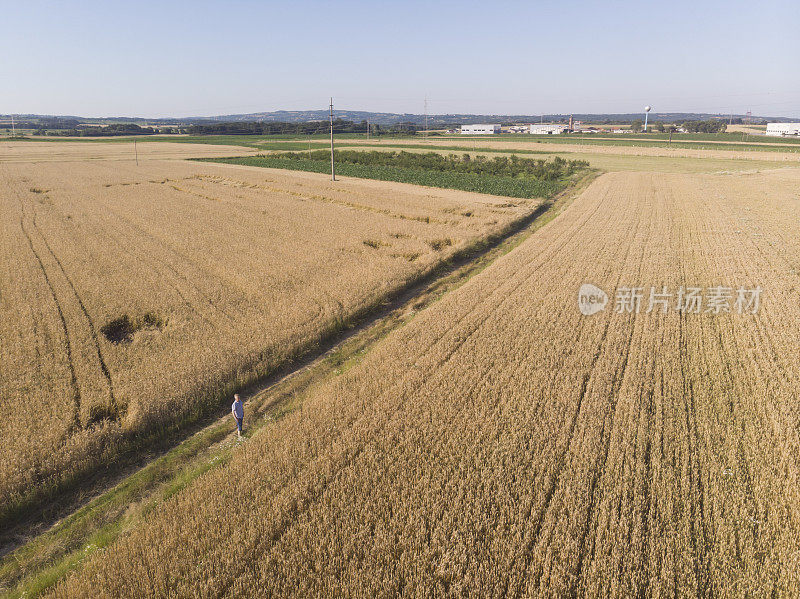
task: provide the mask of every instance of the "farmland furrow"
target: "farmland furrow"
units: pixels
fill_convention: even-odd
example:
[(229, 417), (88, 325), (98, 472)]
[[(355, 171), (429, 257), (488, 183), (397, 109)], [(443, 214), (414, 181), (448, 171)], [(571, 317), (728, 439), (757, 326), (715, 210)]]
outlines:
[[(519, 279), (521, 284), (516, 286), (519, 287), (527, 282), (528, 282), (529, 278), (538, 271), (538, 268), (534, 268), (532, 273), (527, 275), (520, 273)], [(501, 288), (494, 291), (494, 293), (501, 292), (503, 295), (503, 297), (513, 297), (513, 294), (516, 289), (511, 290), (507, 289), (502, 285)], [(432, 369), (431, 372), (438, 372), (438, 368), (436, 369)], [(480, 303), (487, 302), (488, 304), (488, 300), (483, 299)], [(369, 437), (373, 437), (370, 434)]]
[(46, 237), (37, 225), (36, 219), (35, 209), (32, 219), (32, 226), (38, 233), (49, 254), (57, 265), (73, 294), (88, 326), (95, 355), (102, 375), (106, 382), (108, 389), (109, 405), (111, 412), (110, 416), (112, 420), (118, 421), (124, 416), (115, 396), (114, 386), (110, 372), (104, 358), (100, 344), (98, 334), (94, 322), (87, 310), (72, 280), (67, 273), (59, 259), (48, 242)]
[[(248, 548), (248, 552), (268, 553), (271, 547), (276, 546), (288, 531), (298, 524), (304, 513), (312, 507), (316, 499), (323, 497), (327, 488), (344, 471), (356, 462), (367, 446), (368, 440), (380, 437), (394, 419), (398, 418), (403, 406), (401, 402), (382, 412), (375, 425), (365, 432), (365, 441), (356, 444), (354, 452), (344, 456), (343, 461), (333, 460), (335, 464), (322, 480), (313, 476), (308, 491), (302, 494), (304, 498), (300, 509), (293, 505), (291, 511), (277, 524), (277, 529), (264, 538), (259, 538), (255, 546)], [(455, 340), (441, 358), (436, 358), (434, 364), (426, 366), (426, 370), (437, 371), (455, 355), (457, 351), (479, 330), (482, 323), (491, 316), (491, 312), (485, 310), (486, 304), (478, 304), (471, 310), (463, 314), (446, 333), (451, 333), (463, 322), (467, 321), (480, 308), (484, 308), (484, 314), (474, 326), (468, 326), (472, 330), (462, 335), (456, 335)], [(396, 387), (403, 387), (402, 397), (408, 397), (418, 390), (425, 380), (416, 375), (416, 381), (408, 381), (416, 374), (413, 370), (409, 370), (387, 390), (390, 394)], [(234, 581), (247, 567), (245, 562), (227, 582), (221, 585), (220, 596), (224, 596)], [(438, 345), (443, 344), (446, 336), (434, 338), (432, 343), (420, 356), (428, 356)], [(351, 422), (354, 429), (358, 427), (354, 424), (359, 420), (365, 420), (374, 415), (357, 413)], [(511, 293), (506, 293), (501, 303), (509, 300)], [(341, 434), (346, 434), (351, 425), (347, 425)], [(335, 446), (335, 440), (331, 440), (329, 447)], [(484, 372), (488, 372), (488, 366)]]
[[(325, 211), (324, 222), (308, 231), (308, 206), (302, 207), (303, 232), (299, 244), (315, 243), (301, 249), (295, 276), (288, 278), (285, 270), (287, 250), (296, 242), (279, 231), (280, 238), (272, 242), (272, 235), (259, 236), (261, 232), (253, 220), (224, 224), (234, 235), (219, 235), (220, 213), (210, 205), (193, 210), (192, 202), (178, 200), (164, 205), (148, 203), (142, 186), (135, 187), (136, 195), (115, 197), (113, 209), (124, 216), (131, 210), (142, 211), (142, 219), (153, 222), (159, 232), (166, 221), (177, 234), (175, 246), (180, 253), (198, 248), (197, 230), (210, 231), (217, 237), (209, 242), (209, 253), (202, 253), (204, 265), (212, 267), (201, 273), (204, 282), (221, 281), (220, 299), (232, 300), (245, 331), (254, 326), (263, 328), (274, 345), (263, 348), (263, 335), (230, 335), (229, 348), (220, 355), (215, 342), (206, 344), (207, 339), (195, 339), (192, 343), (204, 343), (199, 355), (189, 344), (175, 346), (175, 342), (198, 330), (183, 311), (175, 319), (175, 306), (156, 292), (143, 302), (136, 296), (137, 290), (174, 282), (162, 268), (153, 269), (135, 259), (136, 252), (125, 248), (127, 228), (103, 220), (96, 209), (97, 197), (90, 197), (88, 202), (60, 179), (69, 166), (53, 167), (53, 179), (45, 187), (56, 190), (53, 197), (40, 198), (40, 203), (54, 208), (45, 213), (47, 227), (66, 235), (67, 242), (86, 254), (86, 259), (98, 263), (99, 267), (86, 279), (81, 271), (79, 280), (64, 281), (74, 291), (86, 285), (115, 294), (122, 292), (115, 311), (106, 317), (129, 313), (134, 318), (152, 311), (171, 319), (165, 330), (148, 330), (133, 343), (112, 348), (114, 383), (122, 384), (125, 398), (134, 398), (132, 418), (125, 420), (133, 428), (158, 424), (165, 413), (174, 414), (178, 421), (194, 418), (208, 407), (188, 405), (199, 398), (205, 401), (210, 390), (216, 395), (236, 385), (246, 384), (251, 374), (297, 358), (298, 351), (314, 350), (316, 335), (328, 337), (336, 334), (338, 327), (350, 325), (344, 317), (341, 322), (327, 323), (311, 318), (313, 313), (327, 312), (331, 304), (325, 297), (330, 296), (358, 319), (374, 309), (381, 295), (416, 283), (419, 272), (428, 283), (436, 274), (435, 265), (448, 256), (462, 257), (482, 235), (496, 235), (495, 230), (517, 231), (516, 221), (522, 226), (541, 214), (541, 210), (528, 215), (519, 207), (507, 211), (503, 220), (480, 203), (473, 209), (468, 196), (458, 194), (457, 205), (471, 208), (470, 225), (478, 225), (469, 233), (461, 231), (452, 249), (430, 250), (415, 265), (397, 264), (381, 253), (362, 249), (361, 241), (338, 231), (337, 226), (354, 226), (366, 236), (371, 227), (384, 227), (383, 221), (364, 222), (361, 216)], [(150, 377), (130, 376), (130, 366), (149, 365), (142, 361), (143, 352), (167, 350), (171, 347), (174, 352), (191, 354), (197, 377), (184, 382), (179, 381), (182, 366), (162, 370)], [(93, 444), (113, 446), (119, 434), (126, 440), (131, 431), (101, 427), (97, 432), (77, 438), (64, 453), (78, 451)], [(414, 206), (423, 212), (440, 197), (436, 189), (420, 194), (411, 189), (398, 194), (398, 204)], [(260, 197), (262, 221), (274, 228), (267, 213), (279, 214), (284, 221), (296, 218), (295, 211), (285, 211), (285, 202), (273, 202), (273, 198)], [(348, 263), (357, 262), (362, 254), (370, 273), (366, 280), (343, 277)], [(158, 178), (147, 172), (114, 168), (112, 181), (121, 175), (135, 183), (143, 174), (148, 182)], [(278, 311), (265, 318), (277, 301), (298, 293), (303, 295), (288, 312)], [(104, 288), (104, 281), (116, 270), (130, 273), (130, 283), (122, 279), (110, 281), (112, 288)], [(189, 224), (170, 218), (170, 210), (192, 210)], [(97, 187), (108, 188), (108, 168), (97, 166)], [(166, 413), (160, 403), (165, 397), (165, 388), (170, 396), (178, 394), (187, 400), (172, 403)], [(348, 182), (348, 193), (370, 197), (372, 190), (362, 190), (358, 182)], [(60, 279), (74, 267), (57, 255), (60, 264), (54, 264)], [(255, 235), (256, 247), (251, 249), (240, 241), (243, 226), (248, 236)], [(262, 267), (279, 284), (259, 285), (266, 278), (259, 272), (265, 257), (269, 262)], [(188, 165), (187, 170), (226, 171), (227, 167)], [(398, 235), (398, 244), (411, 237), (393, 226), (388, 232)], [(46, 240), (54, 253), (62, 248), (60, 237), (56, 243)], [(226, 368), (233, 380), (221, 380), (220, 366)], [(66, 317), (68, 326), (86, 319), (82, 318)], [(427, 224), (407, 224), (412, 233)], [(84, 238), (73, 237), (77, 227), (83, 227)], [(229, 255), (245, 258), (228, 266)], [(194, 300), (193, 296), (182, 293), (181, 303)], [(449, 195), (444, 202), (445, 206), (457, 203)], [(95, 309), (80, 297), (84, 310)], [(141, 244), (137, 234), (132, 234), (131, 243)], [(176, 353), (170, 359), (171, 364), (178, 364), (179, 357)], [(87, 327), (86, 342), (92, 342), (91, 330)], [(68, 481), (77, 480), (66, 467)], [(241, 176), (253, 179), (253, 174), (246, 170)], [(83, 413), (90, 409), (90, 404), (82, 402)], [(46, 252), (45, 264), (55, 258)], [(488, 205), (497, 204), (496, 198), (488, 198)], [(170, 260), (170, 267), (185, 268)], [(92, 451), (92, 456), (102, 456), (104, 452)], [(289, 243), (289, 248), (280, 248), (279, 243)], [(170, 376), (170, 380), (163, 380), (161, 372)], [(103, 226), (111, 226), (103, 237)], [(55, 455), (49, 460), (54, 463), (60, 458)], [(96, 381), (104, 380), (100, 370)], [(314, 188), (305, 179), (302, 185)], [(160, 256), (157, 246), (149, 246)], [(80, 385), (82, 372), (76, 371)], [(44, 224), (36, 222), (44, 233)], [(247, 289), (247, 296), (237, 294)], [(228, 244), (237, 250), (227, 251)]]
[[(792, 358), (800, 342), (794, 323), (800, 316), (793, 256), (798, 255), (795, 175), (779, 172), (745, 175), (609, 174), (601, 177), (555, 221), (453, 293), (447, 294), (364, 354), (336, 368), (336, 375), (303, 396), (301, 409), (261, 426), (224, 467), (210, 469), (102, 554), (89, 558), (55, 595), (241, 596), (257, 591), (271, 596), (566, 596), (625, 597), (796, 596), (800, 583), (794, 564), (800, 545), (797, 396), (800, 373)], [(273, 204), (259, 203), (261, 191), (245, 189), (225, 196), (239, 219), (293, 211), (313, 238), (332, 223), (355, 221), (368, 212), (301, 200), (310, 179), (299, 179)], [(373, 270), (404, 263), (395, 259), (447, 235), (438, 223), (407, 232), (391, 225), (376, 236), (366, 229), (331, 242), (333, 260), (359, 258)], [(756, 285), (768, 290), (759, 314), (684, 312), (674, 306), (679, 286)], [(242, 222), (217, 227), (215, 203), (179, 199), (171, 207), (195, 205), (189, 228), (206, 231), (210, 241), (204, 263), (213, 271), (238, 231), (257, 237), (281, 236), (279, 225)], [(341, 318), (349, 300), (334, 286), (304, 300), (291, 324), (319, 310)], [(575, 306), (575, 291), (584, 282), (594, 282), (610, 296), (604, 313), (583, 317)], [(67, 259), (60, 270), (36, 230), (25, 221), (55, 291), (63, 295)], [(615, 293), (625, 286), (644, 288), (643, 307), (632, 314), (615, 311)], [(294, 278), (315, 277), (320, 255), (308, 240)], [(109, 246), (116, 254), (139, 234), (114, 218)], [(664, 311), (646, 309), (649, 287), (673, 291)], [(167, 283), (181, 285), (168, 268), (184, 269), (171, 259), (152, 270)], [(219, 183), (190, 181), (179, 186), (209, 197)], [(261, 260), (244, 258), (248, 272), (281, 263), (264, 253)], [(192, 237), (177, 229), (176, 250), (195, 249)], [(455, 200), (430, 210), (436, 215), (463, 212)], [(277, 278), (275, 293), (294, 293), (295, 281)], [(50, 234), (50, 213), (37, 209), (37, 225)], [(124, 255), (126, 265), (148, 269), (133, 253)], [(235, 300), (223, 307), (250, 312), (249, 304)], [(238, 290), (247, 287), (239, 277), (223, 278)], [(481, 208), (489, 220), (501, 208), (494, 204)], [(368, 289), (358, 289), (359, 302), (376, 296)], [(44, 240), (61, 253), (61, 237)], [(89, 288), (85, 279), (75, 279), (73, 288)], [(161, 339), (142, 334), (141, 346)], [(101, 245), (86, 245), (94, 256)]]
[(613, 433), (618, 394), (627, 370), (627, 365), (633, 338), (634, 325), (631, 323), (628, 339), (624, 345), (621, 363), (612, 376), (610, 388), (608, 414), (604, 419), (600, 434), (602, 444), (601, 457), (594, 470), (588, 488), (589, 502), (582, 531), (578, 536), (580, 549), (573, 584), (569, 592), (575, 596), (585, 591), (585, 581), (582, 589), (578, 588), (579, 578), (584, 569), (584, 563), (587, 558), (590, 562), (594, 559), (595, 543), (590, 537), (591, 526), (594, 522), (598, 505), (602, 500), (598, 495), (597, 485), (605, 475)]
[[(172, 264), (161, 251), (171, 252), (169, 246), (126, 217), (117, 212), (111, 206), (106, 205), (107, 212), (125, 226), (117, 227), (123, 237), (113, 234), (106, 229), (106, 233), (113, 239), (119, 251), (133, 257), (143, 265), (145, 269), (155, 271), (161, 281), (169, 281), (169, 284), (188, 309), (209, 325), (219, 324), (212, 321), (211, 317), (198, 307), (207, 303), (213, 310), (215, 307), (211, 299), (203, 293), (190, 277), (181, 273), (177, 265)], [(135, 230), (136, 235), (125, 231), (125, 227)], [(199, 296), (196, 301), (189, 300), (190, 295)], [(155, 246), (148, 251), (147, 244)], [(187, 266), (185, 261), (182, 266)], [(223, 313), (231, 321), (230, 317)], [(109, 227), (106, 222), (104, 226)]]
[(421, 217), (411, 216), (385, 209), (381, 209), (345, 200), (339, 200), (329, 197), (305, 193), (274, 187), (266, 187), (267, 190), (278, 194), (285, 195), (294, 199), (300, 199), (315, 202), (331, 204), (343, 207), (348, 209), (374, 213), (400, 220), (413, 220), (428, 224), (432, 223), (445, 224), (449, 224), (445, 221), (426, 217)]
[[(672, 583), (674, 588), (686, 587), (699, 597), (707, 596), (708, 552), (711, 548), (706, 529), (705, 489), (701, 475), (703, 468), (699, 446), (703, 439), (698, 428), (695, 386), (695, 372), (691, 358), (699, 353), (689, 343), (689, 338), (697, 336), (697, 330), (688, 328), (690, 315), (680, 311), (677, 316), (677, 358), (680, 376), (677, 386), (681, 392), (676, 408), (676, 418), (680, 418), (683, 425), (682, 430), (674, 431), (676, 442), (685, 442), (685, 475), (676, 480), (676, 496), (686, 498), (688, 505), (683, 511), (680, 526), (688, 527), (688, 534), (691, 547), (691, 571), (676, 569)], [(680, 215), (677, 234), (679, 250), (682, 256), (693, 249), (696, 242), (691, 235), (700, 223), (690, 220), (693, 215)], [(686, 287), (698, 284), (697, 276), (702, 267), (694, 268), (694, 263), (686, 258), (678, 262), (679, 279)], [(677, 204), (679, 198), (672, 189), (667, 189), (669, 201)], [(684, 520), (688, 511), (688, 523)], [(691, 574), (694, 580), (686, 579)], [(678, 464), (683, 471), (684, 465)]]
[[(359, 364), (308, 396), (303, 409), (250, 441), (225, 469), (209, 475), (166, 505), (156, 518), (93, 562), (59, 591), (90, 590), (103, 583), (110, 593), (132, 588), (185, 595), (201, 593), (236, 595), (255, 589), (278, 596), (365, 595), (586, 596), (761, 596), (760, 589), (791, 597), (799, 580), (790, 570), (799, 522), (789, 481), (796, 480), (789, 426), (796, 369), (785, 377), (764, 378), (791, 366), (769, 349), (759, 356), (752, 351), (761, 334), (780, 344), (759, 315), (691, 314), (669, 309), (620, 314), (613, 310), (615, 285), (653, 288), (735, 283), (756, 252), (737, 242), (724, 208), (707, 188), (737, 180), (723, 177), (606, 174), (544, 230), (377, 345)], [(610, 293), (610, 304), (603, 314), (583, 318), (575, 307), (575, 289), (588, 279)], [(775, 328), (792, 321), (769, 305), (765, 309)], [(242, 565), (234, 558), (237, 547), (247, 547), (253, 557)], [(241, 501), (252, 507), (246, 517), (226, 508)], [(781, 395), (761, 403), (767, 385)], [(197, 560), (202, 562), (203, 577), (193, 573)]]
[(20, 227), (27, 241), (29, 248), (36, 260), (37, 264), (49, 290), (51, 298), (55, 306), (59, 319), (63, 336), (67, 363), (70, 375), (70, 382), (72, 389), (73, 413), (70, 428), (77, 429), (82, 428), (81, 417), (81, 395), (72, 354), (72, 346), (65, 316), (52, 283), (40, 255), (36, 250), (29, 232), (25, 225), (25, 205), (22, 199), (18, 197), (20, 208)]
[[(732, 427), (737, 433), (735, 480), (743, 498), (734, 526), (734, 538), (737, 561), (750, 571), (759, 572), (761, 584), (775, 584), (778, 574), (765, 559), (776, 524), (769, 505), (764, 504), (765, 488), (775, 484), (766, 474), (786, 469), (787, 462), (796, 472), (798, 438), (792, 422), (791, 403), (779, 399), (793, 395), (797, 385), (797, 370), (784, 367), (784, 357), (775, 346), (792, 347), (798, 341), (792, 330), (781, 326), (776, 320), (776, 312), (763, 310), (753, 320), (752, 331), (742, 334), (739, 322), (734, 321), (731, 327), (718, 327), (721, 342), (729, 346), (728, 353), (735, 357), (724, 365), (733, 387), (737, 410), (732, 420)], [(752, 248), (750, 261), (745, 261), (745, 253), (735, 254), (730, 267), (752, 287), (768, 272), (789, 272), (785, 252), (770, 239), (763, 239), (759, 236), (746, 239)], [(795, 274), (772, 283), (767, 302), (792, 302), (797, 278)], [(749, 383), (754, 380), (769, 380), (772, 388), (766, 393), (761, 393)], [(742, 359), (743, 356), (753, 356), (756, 347), (762, 359)], [(732, 230), (732, 219), (728, 219), (725, 224)]]
[[(602, 339), (595, 356), (603, 355), (605, 351), (613, 352), (615, 361), (608, 385), (608, 391), (603, 391), (603, 395), (609, 397), (609, 402), (602, 402), (600, 406), (603, 411), (597, 417), (603, 422), (598, 433), (601, 445), (601, 449), (595, 458), (587, 458), (597, 460), (591, 472), (586, 495), (588, 501), (579, 530), (575, 531), (578, 548), (576, 563), (568, 592), (574, 595), (579, 592), (578, 585), (582, 585), (585, 593), (585, 581), (581, 581), (585, 561), (591, 563), (594, 559), (595, 542), (590, 532), (597, 517), (599, 506), (603, 500), (598, 494), (603, 495), (598, 486), (605, 477), (611, 443), (615, 428), (615, 419), (617, 398), (628, 368), (628, 357), (632, 346), (635, 324), (632, 318), (626, 318), (621, 327), (629, 331), (618, 345), (608, 335), (608, 319)], [(616, 278), (616, 288), (623, 284), (631, 284), (630, 280), (622, 280), (632, 268), (640, 273), (643, 255), (633, 256), (632, 252), (639, 247), (634, 242), (621, 246), (622, 254), (617, 263), (622, 266)], [(644, 223), (650, 215), (637, 210), (633, 221), (629, 239), (636, 240)], [(593, 376), (589, 382), (592, 389), (609, 376), (607, 372), (603, 372), (598, 379)], [(531, 577), (528, 589), (535, 588), (541, 581), (540, 575)], [(631, 277), (635, 282), (639, 277)], [(616, 318), (624, 318), (621, 314)]]
[[(314, 456), (325, 456), (325, 470), (307, 472), (313, 463), (293, 472), (279, 482), (278, 486), (272, 485), (269, 500), (273, 505), (281, 505), (282, 515), (267, 534), (263, 534), (252, 540), (245, 550), (249, 553), (269, 554), (291, 530), (297, 527), (304, 514), (313, 507), (317, 499), (322, 499), (329, 488), (347, 470), (355, 465), (365, 450), (370, 439), (380, 438), (391, 424), (397, 421), (405, 403), (401, 401), (389, 409), (383, 409), (379, 414), (360, 411), (351, 412), (346, 421), (337, 423), (335, 434), (325, 439), (325, 444), (314, 452)], [(401, 397), (413, 396), (425, 382), (419, 373), (429, 370), (435, 372), (454, 357), (459, 349), (470, 340), (492, 314), (494, 302), (486, 301), (476, 305), (459, 316), (455, 322), (440, 336), (432, 338), (429, 345), (419, 354), (418, 361), (427, 356), (433, 361), (423, 366), (414, 365), (410, 368), (386, 390), (387, 395), (402, 387)], [(250, 567), (246, 562), (226, 569), (217, 596), (227, 595), (236, 580)], [(365, 443), (356, 443), (352, 452), (341, 454), (334, 453), (336, 447), (348, 440), (346, 436), (354, 429), (364, 430), (362, 423), (374, 423), (365, 432)], [(501, 295), (500, 304), (508, 302), (515, 291), (538, 272), (535, 267), (522, 281), (516, 281), (511, 290), (494, 289), (492, 295)], [(291, 500), (291, 496), (284, 499), (281, 495), (286, 492), (296, 496), (298, 486), (290, 487), (291, 480), (301, 480), (303, 500), (298, 503)], [(449, 344), (443, 354), (439, 355), (438, 345)], [(474, 323), (472, 318), (479, 310), (483, 312)], [(484, 375), (489, 372), (491, 366), (485, 366)], [(457, 333), (461, 327), (466, 330)]]
[[(707, 555), (707, 550), (711, 545), (707, 536), (705, 521), (705, 508), (704, 504), (705, 492), (701, 474), (702, 465), (698, 448), (701, 438), (697, 422), (697, 411), (694, 387), (691, 376), (687, 376), (689, 367), (684, 371), (684, 361), (682, 358), (682, 371), (684, 375), (684, 386), (686, 430), (688, 449), (688, 482), (691, 492), (689, 498), (691, 536), (694, 552), (695, 567), (694, 572), (698, 596), (706, 596), (708, 585), (707, 576), (709, 568), (709, 559)], [(689, 355), (689, 349), (685, 342), (686, 316), (682, 314), (680, 320), (679, 338), (682, 344), (681, 357)]]

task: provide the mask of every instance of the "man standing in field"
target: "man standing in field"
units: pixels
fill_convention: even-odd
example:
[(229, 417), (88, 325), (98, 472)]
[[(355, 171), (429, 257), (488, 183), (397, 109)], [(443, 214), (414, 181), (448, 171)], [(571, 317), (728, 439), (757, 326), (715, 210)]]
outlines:
[(232, 405), (232, 413), (237, 425), (238, 438), (241, 440), (243, 423), (244, 413), (243, 403), (240, 398), (238, 394), (234, 394), (234, 401)]

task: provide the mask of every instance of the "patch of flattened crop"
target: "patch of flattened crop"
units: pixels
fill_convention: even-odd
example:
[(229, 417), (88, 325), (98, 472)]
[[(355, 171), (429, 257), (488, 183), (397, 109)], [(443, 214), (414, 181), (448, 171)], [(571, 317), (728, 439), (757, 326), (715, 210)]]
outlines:
[(427, 242), (434, 251), (439, 251), (447, 247), (452, 245), (453, 243), (452, 239), (448, 238), (442, 238), (438, 239), (431, 240)]
[(145, 329), (162, 329), (166, 324), (166, 319), (153, 312), (148, 312), (137, 318), (133, 318), (126, 314), (111, 320), (101, 327), (101, 331), (108, 341), (117, 344), (131, 342), (136, 332)]

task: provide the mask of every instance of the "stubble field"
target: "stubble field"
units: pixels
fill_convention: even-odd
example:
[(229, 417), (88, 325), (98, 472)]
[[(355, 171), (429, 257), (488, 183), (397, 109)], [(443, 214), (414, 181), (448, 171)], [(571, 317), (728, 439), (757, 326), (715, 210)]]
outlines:
[(137, 141), (135, 145), (132, 139), (108, 139), (100, 142), (90, 141), (40, 141), (0, 140), (0, 163), (11, 162), (28, 163), (78, 161), (115, 160), (135, 163), (137, 159), (143, 162), (153, 160), (176, 159), (195, 157), (214, 157), (247, 155), (252, 154), (254, 150), (239, 146), (229, 145), (212, 145), (159, 142)]
[[(21, 161), (0, 150), (0, 345), (3, 367), (0, 376), (0, 504), (5, 515), (21, 501), (112, 461), (122, 445), (216, 411), (226, 393), (274, 370), (449, 257), (535, 210), (537, 202), (370, 181), (338, 181), (335, 187), (319, 175), (163, 160), (165, 143), (144, 150), (140, 165), (119, 158), (119, 144), (53, 144), (58, 154), (41, 163), (33, 142), (20, 145), (30, 160)], [(195, 155), (231, 154), (229, 148), (178, 144), (170, 150)]]
[[(655, 147), (644, 142), (639, 145), (613, 145), (612, 140), (605, 140), (601, 138), (590, 138), (583, 144), (579, 138), (573, 141), (561, 136), (557, 142), (550, 142), (547, 138), (553, 136), (519, 135), (518, 139), (488, 136), (464, 139), (459, 137), (435, 138), (428, 139), (425, 143), (431, 146), (460, 146), (475, 150), (534, 150), (538, 152), (580, 154), (613, 155), (632, 157), (652, 157), (727, 160), (735, 161), (742, 160), (781, 164), (785, 166), (797, 166), (800, 161), (800, 152), (794, 144), (783, 144), (772, 151), (765, 151), (756, 144), (746, 144), (746, 149), (704, 149), (701, 141), (689, 148), (679, 147)], [(391, 145), (420, 144), (419, 138), (411, 140), (390, 140)], [(347, 145), (371, 145), (375, 143), (367, 140), (348, 140)], [(634, 144), (632, 140), (622, 140)]]
[[(727, 175), (612, 173), (601, 176), (553, 222), (374, 348), (358, 366), (309, 393), (302, 408), (248, 440), (227, 466), (213, 470), (159, 508), (150, 521), (92, 559), (52, 593), (56, 596), (445, 596), (797, 596), (800, 592), (800, 450), (798, 292), (800, 169)], [(616, 313), (615, 288), (729, 287), (763, 288), (759, 310), (754, 313), (660, 310)], [(581, 284), (594, 283), (611, 295), (609, 308), (592, 316), (581, 316), (576, 299)]]

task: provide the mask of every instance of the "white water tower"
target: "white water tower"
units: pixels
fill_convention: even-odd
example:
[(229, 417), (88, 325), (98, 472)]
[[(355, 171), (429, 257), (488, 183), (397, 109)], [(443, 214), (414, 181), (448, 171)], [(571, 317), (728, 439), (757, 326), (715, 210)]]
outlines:
[(651, 106), (647, 105), (644, 109), (645, 113), (644, 128), (644, 133), (646, 133), (647, 129), (648, 118), (648, 114), (651, 110)]

